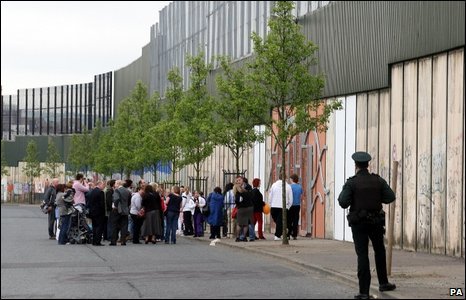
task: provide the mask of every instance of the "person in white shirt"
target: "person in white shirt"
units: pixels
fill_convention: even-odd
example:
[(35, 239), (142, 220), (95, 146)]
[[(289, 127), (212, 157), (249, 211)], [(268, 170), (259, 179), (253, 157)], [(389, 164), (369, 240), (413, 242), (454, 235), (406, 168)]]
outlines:
[(194, 235), (194, 230), (193, 226), (192, 217), (194, 213), (195, 206), (195, 202), (193, 201), (193, 197), (190, 191), (189, 187), (185, 187), (185, 191), (182, 195), (182, 208), (183, 216), (184, 230), (183, 232), (184, 236)]
[[(183, 206), (181, 206), (178, 221), (178, 226), (176, 231), (176, 235), (180, 235), (183, 236), (184, 229), (184, 225), (183, 214), (182, 212)], [(185, 192), (185, 188), (184, 186), (180, 186), (180, 191), (179, 195), (181, 199), (182, 198), (182, 194)], [(179, 204), (182, 205), (182, 203)]]
[[(274, 240), (280, 240), (283, 233), (282, 214), (283, 214), (282, 191), (282, 175), (280, 172), (279, 178), (276, 182), (272, 184), (271, 188), (269, 190), (269, 197), (268, 202), (271, 207), (271, 212), (272, 218), (276, 224), (276, 227)], [(285, 182), (286, 188), (286, 209), (289, 209), (291, 207), (293, 199), (292, 189), (290, 185)]]

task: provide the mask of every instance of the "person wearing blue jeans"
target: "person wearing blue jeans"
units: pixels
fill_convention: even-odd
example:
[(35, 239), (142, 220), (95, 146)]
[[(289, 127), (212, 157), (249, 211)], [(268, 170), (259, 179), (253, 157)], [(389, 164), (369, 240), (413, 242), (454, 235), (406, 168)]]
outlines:
[(65, 245), (68, 241), (68, 232), (70, 227), (72, 210), (72, 204), (74, 193), (73, 189), (68, 189), (65, 194), (65, 184), (57, 184), (57, 195), (56, 199), (57, 207), (59, 212), (60, 228), (60, 232), (58, 238), (58, 244)]
[(63, 245), (65, 245), (68, 241), (68, 233), (70, 225), (71, 217), (70, 213), (69, 215), (60, 216), (61, 220), (61, 226), (59, 235), (58, 244)]
[(250, 240), (248, 241), (254, 241), (255, 239), (255, 224), (251, 224), (250, 222), (249, 227), (249, 236)]
[(170, 238), (172, 244), (176, 244), (176, 232), (178, 228), (178, 221), (181, 207), (182, 199), (180, 195), (180, 190), (179, 186), (175, 186), (172, 188), (172, 192), (167, 198), (166, 203), (167, 207), (166, 212), (167, 210), (166, 223), (167, 221), (165, 236), (165, 243), (169, 245)]
[(178, 227), (178, 224), (179, 212), (177, 213), (173, 211), (168, 211), (167, 216), (167, 223), (165, 237), (165, 243), (168, 244), (171, 238), (171, 244), (176, 244), (176, 231)]

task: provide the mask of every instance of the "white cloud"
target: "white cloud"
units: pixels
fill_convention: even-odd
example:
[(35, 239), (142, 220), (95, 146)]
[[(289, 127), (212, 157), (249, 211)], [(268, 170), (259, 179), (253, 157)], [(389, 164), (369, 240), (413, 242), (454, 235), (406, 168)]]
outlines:
[(1, 1), (1, 72), (2, 94), (15, 94), (17, 89), (89, 82), (93, 80), (94, 75), (118, 69), (129, 64), (140, 56), (142, 47), (150, 41), (150, 26), (158, 22), (159, 12), (171, 1), (133, 1), (111, 2), (93, 1), (57, 2), (41, 1), (37, 2), (19, 1)]

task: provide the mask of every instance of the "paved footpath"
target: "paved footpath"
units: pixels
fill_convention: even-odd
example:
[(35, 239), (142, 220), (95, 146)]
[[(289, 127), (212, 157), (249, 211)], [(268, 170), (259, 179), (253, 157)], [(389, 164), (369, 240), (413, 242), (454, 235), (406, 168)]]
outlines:
[[(372, 274), (371, 289), (371, 294), (378, 298), (393, 299), (410, 299), (414, 298), (423, 299), (451, 298), (464, 299), (465, 287), (465, 259), (432, 254), (411, 252), (403, 250), (393, 249), (392, 275), (388, 279), (397, 285), (397, 290), (389, 292), (379, 292), (373, 252), (370, 244), (370, 262)], [(237, 242), (233, 239), (223, 238), (215, 242), (215, 246), (222, 246), (231, 247), (283, 259), (306, 268), (315, 270), (334, 278), (347, 282), (355, 287), (355, 295), (358, 291), (357, 270), (357, 260), (353, 243), (340, 241), (300, 237), (296, 240), (290, 240), (290, 245), (282, 245), (282, 241), (273, 241), (273, 234), (265, 234), (266, 240), (257, 240), (253, 242)], [(450, 297), (450, 288), (461, 288), (462, 296)], [(208, 232), (203, 238), (195, 238), (201, 241), (211, 243)]]

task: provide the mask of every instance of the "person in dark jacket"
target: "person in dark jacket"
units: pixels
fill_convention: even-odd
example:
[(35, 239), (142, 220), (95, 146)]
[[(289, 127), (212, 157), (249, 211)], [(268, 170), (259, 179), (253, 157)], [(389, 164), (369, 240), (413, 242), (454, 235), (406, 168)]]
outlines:
[(115, 184), (116, 180), (112, 179), (111, 180), (107, 182), (107, 185), (104, 190), (105, 204), (106, 211), (105, 212), (104, 231), (103, 235), (103, 239), (109, 241), (111, 240), (112, 232), (112, 222), (111, 218), (112, 212), (112, 201), (114, 189)]
[(389, 204), (395, 200), (395, 195), (392, 189), (388, 185), (386, 181), (378, 175), (369, 173), (368, 166), (371, 156), (365, 152), (357, 152), (352, 155), (356, 168), (356, 175), (348, 179), (344, 185), (338, 199), (340, 206), (345, 209), (350, 207), (347, 219), (352, 231), (355, 249), (358, 260), (358, 266), (359, 294), (355, 295), (354, 299), (370, 299), (369, 293), (371, 278), (371, 274), (368, 253), (368, 244), (370, 238), (374, 251), (376, 268), (379, 284), (379, 291), (390, 291), (396, 289), (396, 285), (388, 282), (384, 241), (385, 225), (385, 214), (382, 209), (382, 203)]
[(224, 206), (224, 198), (222, 194), (222, 191), (220, 187), (216, 187), (213, 192), (208, 196), (209, 214), (207, 218), (207, 222), (212, 226), (211, 231), (210, 239), (220, 238), (220, 226), (222, 226), (224, 222), (223, 212)]
[(146, 185), (144, 189), (144, 193), (142, 199), (142, 206), (145, 210), (145, 216), (144, 223), (142, 227), (142, 235), (145, 236), (145, 244), (151, 243), (156, 244), (156, 235), (161, 235), (162, 226), (161, 223), (162, 221), (160, 217), (161, 205), (161, 201), (160, 194), (154, 190), (152, 185)]
[(115, 185), (116, 189), (114, 191), (113, 196), (112, 213), (111, 217), (113, 222), (112, 224), (113, 228), (111, 242), (109, 245), (116, 246), (117, 241), (118, 237), (118, 233), (121, 232), (121, 244), (122, 246), (126, 245), (126, 240), (125, 238), (127, 234), (128, 228), (129, 202), (130, 204), (131, 193), (128, 189), (123, 186), (124, 181), (118, 180)]
[(166, 209), (167, 213), (166, 217), (167, 223), (165, 236), (165, 244), (169, 244), (170, 240), (172, 244), (176, 244), (176, 233), (178, 226), (178, 220), (180, 213), (182, 202), (182, 198), (180, 194), (181, 193), (179, 185), (172, 187), (172, 193), (167, 196), (166, 203)]
[(48, 188), (44, 195), (44, 201), (47, 206), (48, 204), (48, 227), (49, 239), (53, 240), (56, 238), (55, 231), (56, 218), (55, 214), (56, 202), (56, 197), (57, 193), (56, 189), (59, 183), (59, 179), (58, 178), (54, 178)]
[[(241, 241), (246, 242), (248, 241), (246, 236), (248, 231), (249, 224), (253, 224), (253, 204), (250, 195), (250, 191), (246, 190), (246, 185), (243, 180), (243, 177), (239, 176), (236, 178), (236, 182), (233, 189), (233, 193), (235, 198), (235, 204), (237, 208), (237, 217), (238, 231), (238, 235), (236, 239), (237, 242)], [(253, 241), (253, 239), (250, 240)]]
[(254, 223), (250, 225), (250, 237), (252, 232), (254, 237), (255, 235), (255, 226), (258, 222), (258, 238), (261, 239), (265, 239), (262, 228), (263, 226), (263, 205), (264, 207), (265, 203), (263, 200), (263, 196), (259, 189), (260, 185), (261, 182), (259, 178), (254, 178), (253, 181), (253, 188), (251, 192), (251, 197), (253, 204), (253, 211)]
[(93, 242), (93, 246), (104, 246), (101, 242), (104, 229), (105, 217), (105, 196), (103, 191), (104, 185), (102, 181), (98, 181), (95, 188), (89, 193), (89, 213), (92, 220)]

